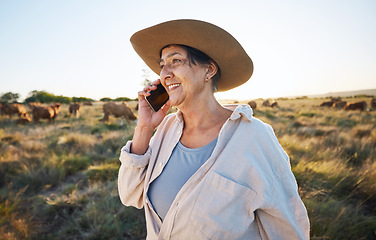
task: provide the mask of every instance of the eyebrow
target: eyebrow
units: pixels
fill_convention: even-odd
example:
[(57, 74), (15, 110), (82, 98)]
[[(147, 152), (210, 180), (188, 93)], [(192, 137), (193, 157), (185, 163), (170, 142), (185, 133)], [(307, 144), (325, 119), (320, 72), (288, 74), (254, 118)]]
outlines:
[[(181, 54), (177, 52), (174, 52), (172, 53), (168, 55), (167, 55), (166, 59), (170, 58), (175, 55), (179, 55), (183, 56)], [(164, 62), (164, 59), (160, 58), (157, 62), (160, 64), (162, 62)]]

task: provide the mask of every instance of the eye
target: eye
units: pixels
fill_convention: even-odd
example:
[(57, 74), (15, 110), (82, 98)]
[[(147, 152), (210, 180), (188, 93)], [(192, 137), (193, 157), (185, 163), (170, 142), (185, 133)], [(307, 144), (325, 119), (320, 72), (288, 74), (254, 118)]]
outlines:
[(177, 64), (181, 63), (181, 60), (179, 59), (173, 59), (172, 62), (174, 65)]
[(163, 69), (164, 67), (165, 66), (161, 64), (160, 67), (160, 69)]

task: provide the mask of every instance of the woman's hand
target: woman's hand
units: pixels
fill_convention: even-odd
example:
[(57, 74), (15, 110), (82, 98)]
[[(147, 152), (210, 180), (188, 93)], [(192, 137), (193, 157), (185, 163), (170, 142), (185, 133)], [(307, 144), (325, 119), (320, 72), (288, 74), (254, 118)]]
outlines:
[(168, 100), (166, 103), (158, 112), (154, 112), (154, 110), (150, 107), (145, 98), (150, 95), (150, 91), (155, 90), (157, 85), (161, 84), (159, 79), (155, 81), (150, 85), (146, 86), (142, 91), (138, 92), (139, 105), (138, 114), (138, 126), (143, 127), (149, 127), (153, 129), (154, 130), (161, 122), (166, 115), (170, 107), (170, 103)]
[(168, 100), (165, 104), (158, 112), (154, 112), (154, 110), (150, 107), (145, 98), (150, 95), (149, 91), (155, 90), (157, 85), (160, 84), (160, 80), (156, 80), (156, 81), (144, 88), (142, 91), (138, 92), (139, 105), (138, 110), (138, 121), (135, 130), (132, 142), (131, 148), (131, 152), (135, 154), (141, 155), (145, 153), (148, 149), (150, 140), (155, 129), (162, 121), (170, 107), (170, 103)]

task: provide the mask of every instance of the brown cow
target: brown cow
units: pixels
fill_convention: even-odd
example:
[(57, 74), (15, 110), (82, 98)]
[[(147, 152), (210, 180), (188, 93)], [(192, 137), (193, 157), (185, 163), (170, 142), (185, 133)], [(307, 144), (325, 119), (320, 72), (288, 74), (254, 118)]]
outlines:
[(113, 102), (108, 102), (110, 103), (105, 103), (103, 106), (103, 112), (104, 114), (103, 121), (108, 121), (110, 115), (114, 115), (116, 118), (121, 117), (125, 118), (127, 120), (136, 120), (137, 118), (134, 114), (132, 110), (124, 103), (120, 104), (117, 104)]
[(71, 103), (73, 104), (70, 104), (69, 108), (69, 112), (71, 116), (72, 114), (76, 117), (80, 116), (79, 115), (80, 108), (80, 104), (76, 103)]
[(372, 98), (371, 101), (371, 108), (376, 108), (376, 99), (374, 98)]
[(320, 107), (336, 107), (334, 105), (336, 104), (334, 103), (341, 102), (342, 102), (341, 98), (339, 97), (335, 98), (331, 98), (331, 100), (329, 101), (324, 102), (320, 104)]
[(347, 110), (356, 110), (365, 111), (367, 108), (367, 103), (364, 101), (359, 101), (361, 102), (350, 103), (346, 105), (344, 109)]
[(83, 105), (86, 106), (91, 106), (94, 105), (90, 102), (84, 102)]
[(255, 110), (257, 106), (256, 102), (255, 101), (251, 101), (249, 103), (248, 101), (248, 105), (253, 109), (251, 110)]
[(269, 100), (265, 100), (263, 103), (263, 107), (264, 106), (270, 107), (270, 103)]
[(55, 119), (61, 110), (61, 106), (63, 106), (59, 103), (55, 103), (55, 104), (49, 106), (52, 107), (54, 111), (54, 115), (53, 119)]
[(19, 117), (24, 116), (27, 114), (27, 111), (25, 106), (21, 104), (17, 103), (3, 103), (1, 107), (1, 114), (6, 115), (8, 115), (10, 119), (14, 114), (15, 114), (19, 116)]
[(31, 122), (32, 120), (29, 114), (27, 113), (24, 115), (20, 116), (20, 118), (16, 120), (16, 123), (19, 124), (26, 124)]
[(60, 111), (61, 105), (60, 103), (57, 103), (52, 105), (45, 107), (47, 106), (35, 106), (32, 111), (34, 123), (38, 123), (40, 119), (47, 119), (50, 121), (48, 122), (54, 121)]
[(273, 101), (271, 105), (272, 109), (273, 107), (277, 107), (278, 105), (279, 104), (275, 101)]
[(318, 106), (323, 107), (332, 107), (335, 102), (333, 101), (325, 101), (327, 102), (323, 102)]
[(336, 101), (338, 102), (333, 103), (332, 107), (339, 109), (343, 109), (347, 104), (347, 102), (345, 101), (339, 100), (341, 101)]

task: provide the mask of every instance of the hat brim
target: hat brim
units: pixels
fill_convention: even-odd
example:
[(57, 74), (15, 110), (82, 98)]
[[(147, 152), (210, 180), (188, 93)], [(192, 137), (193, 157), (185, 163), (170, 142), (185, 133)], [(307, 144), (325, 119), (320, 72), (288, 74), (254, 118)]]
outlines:
[(225, 91), (241, 85), (250, 79), (253, 72), (253, 63), (251, 59), (237, 40), (226, 31), (219, 27), (209, 23), (197, 20), (181, 19), (166, 22), (141, 30), (132, 35), (130, 40), (134, 49), (143, 60), (156, 74), (160, 75), (160, 67), (158, 61), (160, 58), (160, 52), (163, 47), (174, 44), (186, 45), (197, 49), (205, 53), (217, 63), (220, 69), (221, 75), (218, 84), (218, 91)]

